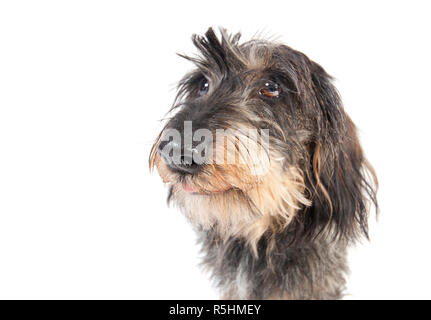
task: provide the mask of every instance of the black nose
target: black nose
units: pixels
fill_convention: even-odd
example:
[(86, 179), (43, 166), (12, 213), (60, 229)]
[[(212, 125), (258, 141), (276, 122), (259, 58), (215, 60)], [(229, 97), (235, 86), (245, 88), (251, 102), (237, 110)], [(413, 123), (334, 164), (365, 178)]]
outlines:
[(166, 164), (171, 170), (175, 172), (193, 174), (198, 170), (200, 166), (193, 158), (193, 152), (192, 147), (188, 147), (176, 142), (177, 141), (161, 141), (158, 147), (158, 152), (163, 159)]

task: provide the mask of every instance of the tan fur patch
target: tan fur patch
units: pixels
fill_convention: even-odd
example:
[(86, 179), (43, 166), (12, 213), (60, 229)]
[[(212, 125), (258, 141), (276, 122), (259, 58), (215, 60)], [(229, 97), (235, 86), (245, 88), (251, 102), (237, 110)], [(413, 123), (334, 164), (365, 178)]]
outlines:
[(164, 182), (172, 185), (172, 197), (193, 224), (207, 230), (215, 227), (224, 240), (232, 236), (242, 237), (246, 240), (257, 255), (256, 245), (259, 240), (268, 229), (281, 229), (287, 226), (301, 206), (307, 206), (312, 203), (305, 196), (305, 187), (303, 175), (300, 169), (293, 167), (283, 168), (285, 162), (281, 157), (274, 154), (270, 157), (270, 169), (264, 176), (253, 176), (246, 172), (247, 165), (240, 168), (233, 165), (213, 165), (205, 166), (199, 174), (186, 177), (183, 183), (193, 186), (197, 193), (192, 193), (184, 191), (175, 174), (171, 172), (156, 153), (153, 162)]

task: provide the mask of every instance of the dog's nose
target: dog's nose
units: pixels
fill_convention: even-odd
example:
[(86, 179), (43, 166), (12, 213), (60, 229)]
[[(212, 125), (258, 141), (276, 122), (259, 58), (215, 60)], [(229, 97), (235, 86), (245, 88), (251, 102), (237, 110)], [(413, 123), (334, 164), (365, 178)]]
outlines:
[(161, 141), (158, 147), (158, 152), (163, 159), (166, 164), (171, 170), (175, 172), (193, 174), (199, 169), (200, 165), (194, 160), (193, 155), (193, 151), (191, 147), (184, 146), (174, 141)]

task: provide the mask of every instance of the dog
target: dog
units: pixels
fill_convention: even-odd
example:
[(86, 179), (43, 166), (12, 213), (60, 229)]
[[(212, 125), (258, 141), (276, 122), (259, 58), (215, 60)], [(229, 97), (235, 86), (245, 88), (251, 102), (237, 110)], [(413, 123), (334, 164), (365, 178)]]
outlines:
[(346, 276), (348, 272), (346, 257), (348, 247), (363, 238), (368, 239), (368, 220), (373, 204), (377, 210), (377, 179), (373, 169), (364, 156), (354, 124), (344, 110), (340, 97), (327, 72), (304, 54), (283, 44), (260, 39), (240, 42), (241, 34), (230, 34), (221, 27), (219, 37), (211, 27), (204, 36), (193, 35), (192, 40), (200, 54), (193, 56), (179, 54), (197, 67), (179, 82), (177, 95), (165, 125), (151, 149), (149, 160), (150, 169), (156, 167), (164, 183), (169, 186), (168, 203), (173, 203), (180, 208), (196, 230), (204, 254), (203, 265), (211, 274), (224, 299), (341, 299), (345, 294)]

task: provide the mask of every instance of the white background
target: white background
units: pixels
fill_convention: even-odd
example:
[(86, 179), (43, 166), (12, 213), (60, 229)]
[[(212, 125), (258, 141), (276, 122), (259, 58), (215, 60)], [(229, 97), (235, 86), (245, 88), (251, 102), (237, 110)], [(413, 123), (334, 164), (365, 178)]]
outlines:
[(377, 225), (373, 221), (371, 241), (351, 251), (350, 298), (431, 298), (430, 259), (430, 111), (430, 9), (425, 1), (352, 2), (348, 1), (219, 1), (1, 1), (0, 6), (0, 298), (218, 298), (217, 292), (198, 267), (199, 253), (192, 230), (180, 213), (166, 206), (166, 191), (157, 175), (149, 173), (147, 162), (150, 145), (161, 126), (159, 121), (170, 106), (174, 95), (174, 85), (191, 66), (174, 54), (194, 52), (190, 40), (191, 33), (202, 33), (210, 26), (223, 26), (232, 31), (242, 31), (246, 40), (258, 30), (304, 52), (335, 76), (347, 110), (359, 127), (363, 146), (380, 179), (379, 199), (381, 210)]

